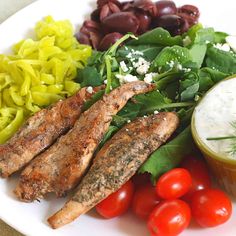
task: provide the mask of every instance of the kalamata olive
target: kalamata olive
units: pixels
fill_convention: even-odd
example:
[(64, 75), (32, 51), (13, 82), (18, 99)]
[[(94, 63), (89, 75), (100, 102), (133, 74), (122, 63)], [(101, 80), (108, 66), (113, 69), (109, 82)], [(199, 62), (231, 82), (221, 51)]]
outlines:
[(125, 2), (122, 2), (122, 9), (121, 7), (122, 11), (130, 11), (133, 7), (133, 2), (135, 1), (129, 1)]
[(101, 21), (106, 17), (114, 13), (116, 13), (121, 11), (119, 7), (115, 4), (111, 2), (110, 2), (107, 4), (103, 5), (102, 9), (101, 7), (100, 16), (100, 21)]
[(135, 14), (139, 21), (139, 26), (137, 34), (138, 32), (138, 34), (142, 34), (149, 30), (151, 22), (151, 16), (147, 13), (141, 11), (137, 11)]
[(78, 41), (79, 42), (82, 44), (90, 45), (91, 47), (91, 43), (89, 37), (89, 36), (81, 32), (79, 32), (75, 35), (76, 37), (76, 38)]
[(98, 47), (102, 38), (102, 35), (100, 33), (96, 32), (90, 32), (90, 40), (91, 44), (94, 49), (98, 49)]
[(115, 32), (113, 33), (107, 34), (101, 41), (98, 48), (100, 51), (104, 51), (108, 49), (111, 46), (118, 40), (121, 38), (122, 38), (123, 35), (117, 32)]
[(136, 33), (139, 27), (139, 22), (136, 16), (131, 12), (120, 12), (107, 16), (109, 17), (104, 18), (102, 22), (102, 27), (109, 32), (114, 32), (124, 33), (131, 32)]
[(90, 16), (91, 20), (96, 22), (100, 22), (100, 9), (95, 9), (91, 14)]
[(80, 30), (80, 32), (85, 33), (83, 34), (89, 35), (90, 32), (99, 32), (100, 30), (100, 24), (94, 21), (90, 20), (86, 20), (86, 22), (85, 20)]
[(167, 30), (173, 35), (177, 35), (182, 33), (188, 29), (189, 27), (188, 22), (183, 18), (177, 15), (164, 15), (160, 17), (156, 21), (156, 27), (161, 27)]
[(121, 7), (121, 3), (117, 0), (97, 0), (97, 8), (100, 8), (109, 3), (113, 3), (119, 7), (120, 8)]
[(149, 14), (153, 17), (155, 17), (157, 14), (157, 9), (155, 4), (150, 0), (135, 0), (133, 3), (133, 7), (136, 8), (141, 9), (141, 10), (149, 12)]
[(177, 13), (177, 9), (175, 3), (173, 1), (167, 0), (160, 0), (162, 1), (158, 1), (155, 3), (157, 10), (157, 14), (159, 17), (165, 15), (172, 15)]
[(194, 17), (185, 13), (177, 13), (177, 15), (183, 18), (188, 22), (189, 26), (190, 27), (198, 23), (198, 20)]
[(199, 10), (196, 6), (190, 5), (183, 5), (182, 7), (178, 8), (178, 13), (183, 13), (188, 15), (196, 19), (194, 20), (197, 20), (199, 18), (200, 14)]

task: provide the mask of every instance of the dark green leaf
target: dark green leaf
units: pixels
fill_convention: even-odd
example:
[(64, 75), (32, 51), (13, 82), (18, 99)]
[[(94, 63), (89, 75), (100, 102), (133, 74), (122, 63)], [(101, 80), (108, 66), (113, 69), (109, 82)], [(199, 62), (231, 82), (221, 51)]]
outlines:
[(92, 105), (102, 98), (102, 95), (103, 97), (105, 91), (104, 90), (100, 90), (102, 91), (99, 91), (95, 94), (93, 95), (91, 99), (86, 102), (83, 107), (83, 109), (84, 111), (89, 109)]
[(176, 137), (172, 140), (166, 144), (165, 144), (155, 151), (144, 164), (139, 171), (141, 173), (147, 172), (151, 174), (153, 181), (154, 181), (160, 176), (167, 171), (173, 168), (178, 166), (185, 156), (193, 152), (194, 151), (194, 147), (190, 127), (188, 127)]
[(81, 86), (83, 87), (90, 86), (94, 86), (92, 87), (98, 86), (103, 84), (103, 81), (101, 75), (100, 75), (95, 67), (90, 67), (88, 66), (78, 72), (77, 82), (81, 83)]
[(98, 149), (99, 149), (111, 138), (118, 129), (118, 127), (114, 126), (111, 125), (106, 133), (103, 138), (100, 144), (99, 145)]
[(194, 99), (195, 95), (196, 95), (199, 89), (199, 82), (196, 83), (190, 86), (181, 93), (181, 101), (188, 101)]
[(215, 33), (213, 28), (204, 28), (197, 30), (195, 36), (194, 41), (195, 44), (206, 44), (206, 42), (213, 43), (214, 43), (215, 37)]
[(188, 49), (183, 47), (178, 46), (175, 46), (171, 47), (165, 47), (158, 55), (155, 59), (152, 66), (153, 67), (157, 68), (165, 66), (169, 64), (170, 63), (177, 63), (182, 65), (184, 63), (192, 60), (192, 58)]
[[(126, 58), (126, 56), (132, 51), (130, 50), (138, 51), (143, 53), (143, 56), (146, 60), (151, 61), (157, 56), (162, 49), (164, 47), (149, 45), (140, 45), (138, 46), (127, 46), (123, 47), (118, 50), (117, 56), (122, 58)], [(138, 57), (140, 57), (139, 55)]]
[(132, 40), (126, 44), (129, 45), (145, 45), (149, 44), (159, 46), (164, 46), (183, 45), (182, 38), (179, 36), (172, 37), (169, 32), (165, 30), (162, 28), (155, 28), (155, 29), (144, 34), (140, 36), (139, 36), (138, 40)]
[(212, 68), (227, 74), (232, 74), (236, 73), (236, 54), (233, 53), (220, 50), (214, 47), (209, 47), (207, 51), (206, 66)]
[(228, 76), (229, 76), (229, 74), (223, 73), (219, 71), (211, 69), (211, 68), (206, 67), (201, 69), (200, 68), (199, 76), (199, 80), (200, 86), (199, 90), (200, 92), (204, 92), (211, 88), (214, 84), (220, 81)]
[(140, 115), (144, 115), (148, 113), (152, 113), (156, 110), (158, 110), (165, 109), (166, 105), (171, 103), (171, 100), (162, 95), (159, 91), (154, 91), (147, 94), (142, 94), (135, 97), (135, 98), (140, 105), (141, 105), (140, 114)]

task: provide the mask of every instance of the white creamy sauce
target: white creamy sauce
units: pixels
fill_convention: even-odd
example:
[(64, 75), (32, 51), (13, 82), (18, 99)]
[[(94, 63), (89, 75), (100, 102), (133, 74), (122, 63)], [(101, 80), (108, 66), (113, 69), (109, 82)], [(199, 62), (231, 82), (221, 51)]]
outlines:
[(226, 155), (230, 158), (236, 158), (236, 154), (234, 156), (229, 153), (232, 140), (228, 140), (208, 141), (207, 138), (212, 137), (219, 137), (232, 135), (236, 135), (234, 128), (229, 124), (236, 120), (236, 78), (226, 80), (220, 83), (208, 93), (196, 108), (195, 113), (195, 124), (196, 130), (199, 136), (206, 145), (213, 151), (217, 153)]

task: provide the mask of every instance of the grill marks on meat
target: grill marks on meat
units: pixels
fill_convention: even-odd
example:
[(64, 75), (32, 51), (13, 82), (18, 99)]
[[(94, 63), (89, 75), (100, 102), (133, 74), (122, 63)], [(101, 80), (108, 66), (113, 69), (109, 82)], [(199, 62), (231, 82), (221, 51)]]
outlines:
[(58, 196), (62, 196), (69, 190), (76, 186), (88, 167), (94, 152), (108, 129), (113, 116), (120, 110), (122, 109), (129, 99), (135, 95), (151, 91), (156, 87), (152, 84), (147, 84), (142, 81), (135, 81), (137, 82), (128, 83), (112, 91), (110, 94), (106, 95), (82, 114), (74, 126), (66, 135), (61, 137), (56, 143), (43, 153), (33, 160), (31, 164), (22, 172), (19, 183), (15, 191), (16, 194), (19, 199), (25, 201), (32, 201), (39, 198), (43, 198), (44, 195), (49, 192), (55, 192)]
[(76, 193), (71, 200), (67, 202), (63, 208), (54, 215), (48, 219), (48, 221), (52, 228), (58, 228), (73, 221), (82, 214), (84, 214), (112, 193), (117, 190), (134, 175), (139, 168), (145, 161), (151, 153), (157, 149), (161, 144), (165, 143), (177, 127), (179, 122), (179, 120), (175, 113), (168, 112), (164, 112), (144, 118), (140, 118), (129, 124), (128, 124), (115, 134), (103, 147), (97, 154), (90, 169), (81, 182)]
[(73, 126), (75, 122), (78, 118), (81, 113), (82, 107), (86, 100), (87, 100), (97, 91), (101, 89), (100, 87), (94, 89), (93, 93), (88, 93), (86, 89), (87, 88), (83, 88), (73, 96), (70, 97), (62, 101), (57, 102), (56, 104), (46, 109), (42, 109), (33, 116), (29, 118), (23, 126), (7, 143), (0, 146), (0, 173), (1, 177), (7, 177), (20, 169), (24, 166), (30, 161), (37, 155), (51, 145), (60, 135), (64, 134)]

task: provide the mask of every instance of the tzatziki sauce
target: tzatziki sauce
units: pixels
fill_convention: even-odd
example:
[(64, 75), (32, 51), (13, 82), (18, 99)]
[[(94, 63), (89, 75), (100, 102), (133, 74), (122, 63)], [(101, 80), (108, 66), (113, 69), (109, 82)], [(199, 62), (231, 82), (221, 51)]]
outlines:
[(207, 140), (207, 138), (219, 137), (223, 137), (227, 136), (236, 135), (235, 130), (231, 124), (236, 121), (236, 77), (231, 79), (225, 80), (219, 83), (212, 89), (207, 93), (196, 108), (194, 116), (194, 124), (197, 134), (200, 138), (204, 144), (205, 144), (213, 151), (218, 154), (223, 155), (230, 158), (236, 158), (236, 155), (231, 153), (232, 146), (232, 142), (236, 142), (236, 140), (227, 139), (221, 140)]

